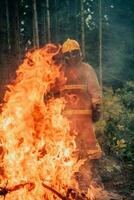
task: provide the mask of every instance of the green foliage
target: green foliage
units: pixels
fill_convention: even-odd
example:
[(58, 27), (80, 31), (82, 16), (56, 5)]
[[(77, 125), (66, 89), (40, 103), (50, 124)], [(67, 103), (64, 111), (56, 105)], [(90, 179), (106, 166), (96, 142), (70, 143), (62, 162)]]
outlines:
[(134, 100), (133, 96), (134, 92), (134, 82), (132, 81), (128, 81), (130, 82), (127, 82), (123, 89), (119, 89), (118, 88), (117, 93), (120, 97), (122, 101), (122, 102), (127, 109), (134, 110)]
[(111, 153), (127, 161), (134, 162), (134, 109), (134, 96), (133, 98), (134, 90), (134, 81), (130, 81), (132, 82), (128, 82), (123, 86), (125, 87), (118, 89), (114, 93), (112, 89), (105, 89), (104, 94), (104, 98), (103, 109), (104, 111), (103, 116), (103, 120), (102, 120), (96, 125), (97, 129), (97, 132), (100, 132), (102, 145), (106, 151), (106, 153)]

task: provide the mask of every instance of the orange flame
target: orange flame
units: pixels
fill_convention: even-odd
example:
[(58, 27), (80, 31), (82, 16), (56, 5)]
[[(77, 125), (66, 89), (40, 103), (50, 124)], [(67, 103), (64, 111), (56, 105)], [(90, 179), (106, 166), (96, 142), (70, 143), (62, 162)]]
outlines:
[(16, 73), (17, 77), (14, 83), (8, 86), (8, 89), (5, 95), (4, 100), (5, 102), (2, 108), (2, 112), (0, 118), (0, 138), (1, 142), (0, 151), (0, 157), (1, 161), (0, 172), (1, 187), (5, 187), (6, 182), (9, 189), (6, 195), (6, 200), (31, 200), (35, 199), (42, 200), (53, 200), (59, 198), (43, 187), (42, 182), (54, 188), (65, 196), (67, 186), (78, 188), (77, 184), (72, 175), (79, 169), (80, 164), (77, 160), (77, 156), (74, 154), (76, 147), (74, 138), (75, 137), (68, 133), (70, 132), (69, 122), (62, 114), (65, 104), (64, 98), (53, 98), (46, 103), (44, 103), (44, 96), (49, 92), (52, 85), (54, 85), (57, 78), (64, 80), (63, 74), (61, 74), (59, 66), (53, 62), (53, 56), (59, 52), (61, 46), (57, 46), (49, 44), (45, 47), (32, 52), (28, 52), (24, 61), (19, 67)]

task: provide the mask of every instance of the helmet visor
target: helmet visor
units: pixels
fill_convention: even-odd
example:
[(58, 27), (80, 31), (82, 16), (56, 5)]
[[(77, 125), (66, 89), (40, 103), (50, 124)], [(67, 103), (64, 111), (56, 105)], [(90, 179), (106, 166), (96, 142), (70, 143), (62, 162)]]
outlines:
[(73, 58), (77, 57), (80, 57), (80, 51), (78, 50), (73, 50), (69, 52), (65, 52), (63, 55), (63, 56), (65, 59), (68, 58), (70, 58), (68, 59), (75, 57)]

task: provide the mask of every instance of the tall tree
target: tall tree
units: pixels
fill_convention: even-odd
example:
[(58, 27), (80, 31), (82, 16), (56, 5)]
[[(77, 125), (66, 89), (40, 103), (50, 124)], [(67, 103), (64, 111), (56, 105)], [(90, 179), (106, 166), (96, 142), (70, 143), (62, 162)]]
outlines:
[(80, 1), (81, 13), (81, 45), (82, 47), (83, 55), (85, 58), (85, 25), (84, 12), (84, 4), (83, 0)]
[(43, 9), (44, 9), (43, 16), (43, 25), (44, 39), (44, 43), (48, 42), (47, 41), (47, 31), (46, 18), (46, 14), (47, 10), (46, 5), (46, 1), (43, 1), (43, 6), (44, 4)]
[(98, 4), (99, 2), (99, 72), (100, 86), (102, 91), (103, 84), (103, 80), (101, 79), (103, 79), (102, 74), (103, 76), (102, 67), (102, 2), (103, 1), (99, 0)]
[(49, 0), (46, 0), (47, 16), (47, 38), (48, 42), (51, 42), (51, 32), (50, 19), (50, 9)]
[(7, 40), (8, 46), (8, 50), (11, 50), (11, 43), (10, 39), (11, 41), (10, 34), (10, 30), (9, 17), (9, 11), (8, 4), (8, 0), (5, 0), (6, 12), (6, 20), (7, 24), (6, 22), (7, 26)]
[(49, 0), (49, 13), (47, 13), (47, 22), (49, 29), (47, 32), (48, 38), (49, 40), (48, 41), (54, 42), (58, 42), (58, 25), (59, 27), (58, 20), (58, 7), (59, 5), (57, 4), (57, 0), (51, 1)]
[(11, 29), (10, 30), (10, 35), (12, 39), (11, 42), (11, 49), (13, 53), (17, 56), (19, 63), (21, 59), (20, 39), (20, 26), (19, 11), (19, 1), (17, 0), (12, 1), (14, 2), (8, 1), (9, 5), (9, 17), (10, 21), (9, 21)]
[(33, 0), (33, 39), (34, 47), (37, 47), (38, 49), (39, 45), (39, 39), (38, 26), (37, 11), (36, 4), (36, 0)]

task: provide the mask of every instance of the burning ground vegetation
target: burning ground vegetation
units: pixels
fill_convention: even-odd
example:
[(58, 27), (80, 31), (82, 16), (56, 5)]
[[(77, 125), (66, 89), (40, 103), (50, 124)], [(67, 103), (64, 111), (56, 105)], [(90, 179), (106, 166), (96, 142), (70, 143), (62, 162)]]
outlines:
[(73, 175), (77, 172), (84, 161), (78, 161), (76, 149), (75, 138), (71, 133), (69, 125), (69, 122), (62, 114), (66, 103), (64, 98), (50, 98), (46, 104), (44, 100), (51, 88), (55, 83), (57, 78), (64, 82), (65, 78), (63, 74), (60, 70), (61, 66), (53, 61), (53, 57), (60, 51), (60, 46), (49, 44), (43, 48), (31, 51), (26, 54), (26, 57), (23, 62), (18, 68), (16, 72), (16, 80), (11, 84), (7, 86), (7, 90), (4, 97), (4, 102), (2, 105), (0, 119), (0, 197), (9, 200), (56, 200), (60, 199), (67, 200), (75, 199), (79, 200), (88, 199), (93, 200), (94, 196), (91, 188), (89, 188), (87, 196), (79, 191), (78, 184)]

